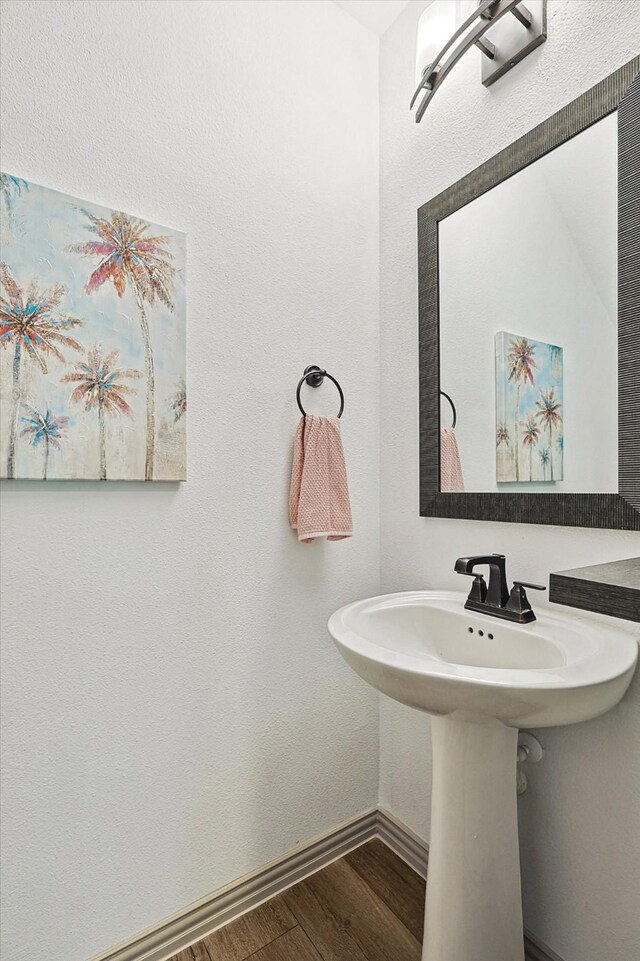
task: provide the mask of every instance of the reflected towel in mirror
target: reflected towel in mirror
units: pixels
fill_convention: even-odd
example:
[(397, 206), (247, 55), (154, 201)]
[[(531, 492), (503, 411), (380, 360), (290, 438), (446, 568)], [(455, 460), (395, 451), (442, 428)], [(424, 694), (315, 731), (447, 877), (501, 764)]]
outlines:
[(442, 428), (440, 435), (440, 454), (441, 492), (464, 492), (464, 482), (458, 446), (455, 431), (451, 428)]

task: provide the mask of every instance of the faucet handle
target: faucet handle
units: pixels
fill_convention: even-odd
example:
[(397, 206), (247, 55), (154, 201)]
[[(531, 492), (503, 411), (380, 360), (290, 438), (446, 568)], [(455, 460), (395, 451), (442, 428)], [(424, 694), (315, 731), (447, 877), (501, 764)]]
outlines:
[(474, 581), (467, 599), (467, 601), (474, 601), (480, 603), (485, 603), (487, 595), (487, 585), (483, 575), (474, 571), (461, 571), (458, 573), (464, 573), (465, 575), (474, 577)]
[(514, 581), (513, 587), (510, 593), (505, 609), (514, 612), (521, 623), (527, 623), (536, 619), (525, 590), (527, 588), (544, 591), (546, 586), (519, 581)]

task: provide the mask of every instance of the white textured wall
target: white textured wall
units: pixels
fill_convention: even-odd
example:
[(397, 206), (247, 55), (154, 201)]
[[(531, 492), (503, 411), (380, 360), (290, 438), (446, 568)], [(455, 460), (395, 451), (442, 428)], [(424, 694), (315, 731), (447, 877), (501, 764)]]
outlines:
[[(331, 2), (243, 2), (8, 0), (3, 5), (3, 168), (25, 178), (188, 231), (189, 480), (184, 486), (37, 484), (3, 486), (4, 802), (3, 957), (8, 961), (83, 961), (230, 881), (375, 804), (377, 788), (377, 699), (342, 662), (327, 633), (326, 618), (340, 604), (378, 589), (378, 41)], [(349, 465), (356, 533), (352, 541), (300, 547), (286, 525), (286, 504), (297, 378), (308, 363), (325, 364), (345, 389), (344, 437)], [(327, 385), (327, 411), (334, 412), (335, 396)]]
[[(383, 38), (381, 46), (381, 292), (382, 420), (381, 493), (383, 590), (461, 586), (452, 566), (457, 556), (490, 550), (507, 553), (511, 575), (546, 581), (549, 571), (640, 554), (639, 534), (418, 518), (418, 473), (416, 211), (419, 206), (638, 53), (640, 4), (632, 0), (549, 0), (549, 39), (544, 46), (490, 89), (479, 83), (479, 53), (471, 52), (444, 83), (419, 126), (407, 111), (414, 80), (415, 28), (425, 0), (415, 0)], [(582, 726), (543, 732), (546, 761), (532, 772), (531, 790), (521, 803), (525, 912), (527, 925), (569, 961), (636, 961), (640, 954), (640, 751), (640, 684), (637, 680), (621, 706), (607, 717)], [(381, 802), (427, 837), (430, 770), (428, 718), (382, 698), (381, 705)]]

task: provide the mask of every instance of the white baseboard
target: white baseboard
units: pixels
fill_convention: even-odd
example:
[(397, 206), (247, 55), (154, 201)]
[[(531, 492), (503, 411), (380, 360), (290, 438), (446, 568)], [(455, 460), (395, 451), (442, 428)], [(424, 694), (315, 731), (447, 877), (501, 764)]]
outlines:
[(426, 843), (415, 834), (405, 825), (383, 808), (379, 808), (377, 812), (377, 836), (425, 880), (427, 876), (428, 850)]
[(293, 850), (288, 854), (201, 899), (169, 918), (111, 949), (94, 957), (90, 961), (164, 961), (191, 944), (201, 939), (215, 929), (238, 917), (369, 840), (379, 835), (377, 810), (372, 810), (318, 839)]
[[(164, 961), (221, 926), (236, 918), (328, 865), (373, 838), (379, 838), (425, 879), (427, 870), (428, 852), (426, 844), (385, 809), (373, 809), (327, 835), (298, 848), (279, 859), (198, 901), (169, 918), (108, 951), (94, 957), (91, 961)], [(525, 961), (562, 961), (559, 957), (525, 930)]]

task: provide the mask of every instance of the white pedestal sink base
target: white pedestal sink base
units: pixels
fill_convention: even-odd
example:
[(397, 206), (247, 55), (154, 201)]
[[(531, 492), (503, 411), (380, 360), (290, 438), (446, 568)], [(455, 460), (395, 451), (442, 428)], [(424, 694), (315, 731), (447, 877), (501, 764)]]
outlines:
[(446, 717), (432, 717), (433, 781), (431, 830), (427, 886), (423, 961), (524, 961), (523, 932), (517, 815), (516, 770), (518, 730), (491, 718), (457, 713)]
[(595, 718), (617, 705), (629, 686), (638, 658), (638, 636), (573, 612), (541, 610), (536, 621), (526, 625), (511, 624), (465, 610), (465, 594), (443, 591), (414, 591), (360, 600), (339, 609), (329, 620), (330, 631), (347, 662), (366, 681), (387, 696), (432, 715), (434, 767), (433, 776), (433, 808), (423, 961), (524, 961), (516, 801), (517, 728), (564, 725)]

